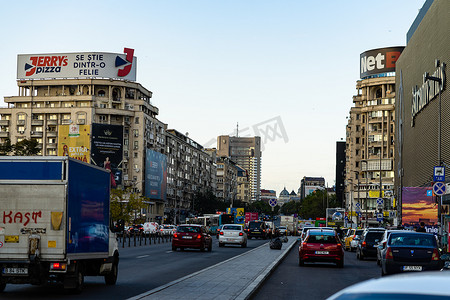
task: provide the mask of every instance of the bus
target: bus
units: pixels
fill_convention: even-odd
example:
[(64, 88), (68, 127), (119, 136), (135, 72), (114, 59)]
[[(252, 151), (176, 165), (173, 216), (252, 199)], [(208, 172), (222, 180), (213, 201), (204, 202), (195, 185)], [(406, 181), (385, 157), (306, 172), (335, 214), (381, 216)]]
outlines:
[(201, 225), (207, 227), (210, 234), (216, 234), (217, 230), (220, 225), (229, 224), (233, 224), (234, 222), (234, 215), (232, 214), (206, 214), (203, 216), (201, 216), (193, 218), (188, 218), (186, 219), (186, 223), (191, 224), (196, 224)]

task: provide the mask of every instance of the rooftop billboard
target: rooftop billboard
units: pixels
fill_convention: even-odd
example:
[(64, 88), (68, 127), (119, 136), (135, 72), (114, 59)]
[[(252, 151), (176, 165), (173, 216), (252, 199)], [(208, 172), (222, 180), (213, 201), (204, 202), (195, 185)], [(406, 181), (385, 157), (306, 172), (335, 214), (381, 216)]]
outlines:
[(361, 79), (378, 74), (386, 73), (391, 72), (395, 72), (395, 63), (399, 57), (405, 47), (401, 46), (397, 47), (381, 48), (377, 49), (369, 50), (360, 54), (360, 77)]
[(136, 81), (136, 64), (137, 58), (133, 56), (135, 49), (124, 48), (124, 54), (97, 52), (67, 53), (39, 54), (22, 54), (18, 55), (17, 66), (17, 79), (37, 79), (60, 78), (112, 78)]

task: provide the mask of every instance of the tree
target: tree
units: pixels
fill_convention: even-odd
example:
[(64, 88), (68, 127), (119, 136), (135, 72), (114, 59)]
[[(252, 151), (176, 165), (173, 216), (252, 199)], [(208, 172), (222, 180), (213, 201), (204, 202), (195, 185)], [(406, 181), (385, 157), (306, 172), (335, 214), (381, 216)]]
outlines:
[(13, 147), (14, 152), (15, 156), (31, 156), (35, 155), (39, 153), (40, 149), (37, 148), (38, 144), (38, 143), (36, 139), (32, 139), (28, 140), (29, 139), (25, 139), (21, 141), (16, 143)]
[(5, 142), (1, 144), (0, 145), (0, 155), (4, 156), (8, 155), (13, 151), (13, 147), (9, 138), (7, 138)]
[(275, 206), (273, 211), (272, 212), (272, 208), (267, 202), (260, 200), (261, 201), (256, 201), (252, 203), (248, 206), (248, 210), (250, 211), (257, 212), (260, 214), (273, 215), (278, 214), (280, 208), (279, 206)]
[(111, 218), (115, 221), (122, 220), (126, 223), (141, 223), (145, 221), (140, 214), (140, 210), (146, 207), (147, 198), (136, 193), (132, 192), (131, 188), (124, 189), (112, 189), (110, 197), (110, 206)]
[(211, 190), (204, 192), (198, 192), (194, 195), (193, 202), (193, 206), (192, 210), (199, 215), (209, 214), (213, 214), (217, 211), (225, 211), (228, 206), (225, 202), (217, 198)]
[(299, 201), (290, 201), (286, 203), (281, 207), (281, 213), (286, 214), (284, 215), (300, 214), (301, 204), (301, 202)]
[(328, 201), (328, 207), (340, 207), (338, 203), (336, 195), (327, 195), (327, 190), (316, 190), (311, 194), (305, 197), (302, 201), (300, 212), (301, 217), (305, 219), (310, 219), (308, 218), (314, 219), (318, 217), (326, 217), (326, 213), (327, 203)]

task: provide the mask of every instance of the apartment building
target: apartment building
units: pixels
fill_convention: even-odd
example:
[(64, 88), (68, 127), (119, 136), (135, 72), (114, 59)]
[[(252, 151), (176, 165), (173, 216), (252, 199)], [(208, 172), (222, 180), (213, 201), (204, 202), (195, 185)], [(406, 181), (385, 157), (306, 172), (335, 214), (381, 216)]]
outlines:
[[(353, 96), (353, 106), (350, 110), (346, 132), (345, 197), (345, 205), (353, 223), (377, 224), (382, 221), (377, 213), (383, 213), (386, 218), (393, 218), (392, 213), (393, 208), (394, 160), (395, 114), (395, 63), (404, 47), (395, 47), (370, 50), (361, 54), (361, 79), (356, 83), (357, 95)], [(373, 68), (370, 72), (366, 66), (367, 60), (372, 60), (380, 57), (380, 66), (384, 64), (386, 68)]]
[(217, 190), (216, 196), (220, 199), (228, 203), (233, 203), (233, 201), (237, 199), (237, 194), (238, 180), (237, 182), (238, 174), (238, 166), (230, 158), (226, 157), (217, 157)]
[(177, 223), (184, 222), (187, 217), (195, 214), (194, 197), (196, 193), (204, 193), (208, 191), (215, 193), (217, 186), (217, 176), (215, 151), (206, 151), (201, 145), (185, 135), (174, 129), (165, 130), (167, 150), (167, 204), (165, 210), (166, 216), (171, 216), (172, 222)]

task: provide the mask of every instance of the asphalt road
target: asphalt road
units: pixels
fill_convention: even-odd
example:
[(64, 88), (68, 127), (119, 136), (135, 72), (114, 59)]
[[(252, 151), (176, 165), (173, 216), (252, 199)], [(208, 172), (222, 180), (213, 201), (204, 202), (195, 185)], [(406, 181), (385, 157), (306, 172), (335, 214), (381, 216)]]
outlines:
[(40, 286), (8, 284), (4, 292), (0, 295), (0, 299), (97, 299), (124, 299), (135, 296), (152, 289), (235, 256), (255, 248), (268, 241), (249, 239), (247, 248), (241, 248), (237, 246), (218, 247), (218, 240), (213, 236), (213, 252), (202, 252), (192, 249), (174, 252), (171, 249), (171, 243), (164, 243), (133, 247), (120, 248), (119, 276), (115, 286), (106, 286), (103, 277), (85, 277), (85, 284), (83, 292), (79, 295), (73, 295), (69, 293), (60, 286)]
[(376, 263), (376, 259), (360, 261), (356, 259), (356, 252), (345, 252), (344, 268), (338, 268), (334, 264), (322, 263), (305, 263), (305, 266), (299, 268), (298, 261), (298, 242), (290, 252), (263, 284), (259, 290), (253, 295), (252, 300), (295, 299), (314, 299), (316, 300), (325, 299), (340, 290), (351, 285), (368, 279), (381, 277), (381, 272)]

